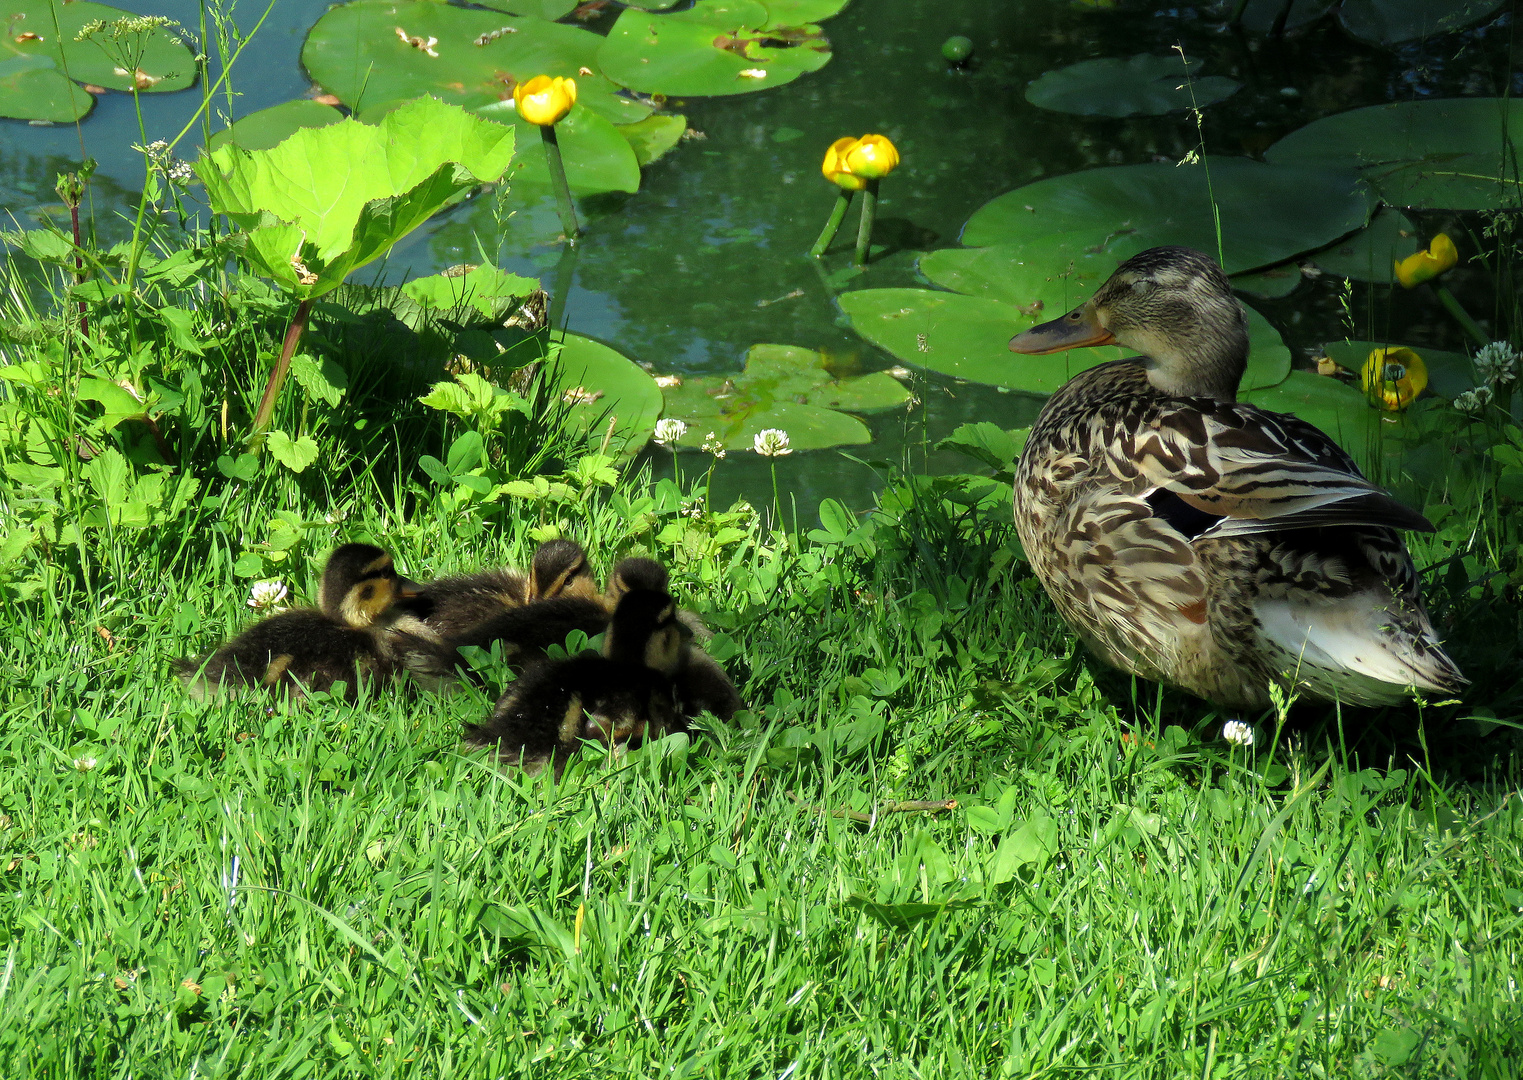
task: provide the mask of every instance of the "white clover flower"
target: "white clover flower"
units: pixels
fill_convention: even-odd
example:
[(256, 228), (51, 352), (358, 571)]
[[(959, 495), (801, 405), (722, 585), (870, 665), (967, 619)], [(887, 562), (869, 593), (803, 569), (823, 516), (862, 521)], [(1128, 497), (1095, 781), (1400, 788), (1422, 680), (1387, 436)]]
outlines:
[(1494, 394), (1489, 386), (1482, 386), (1457, 395), (1453, 402), (1454, 407), (1461, 412), (1473, 416), (1479, 416), (1491, 403)]
[(288, 588), (279, 580), (257, 581), (252, 585), (246, 605), (258, 611), (275, 609), (288, 595)]
[(1494, 341), (1480, 349), (1474, 359), (1473, 364), (1478, 378), (1488, 386), (1508, 386), (1517, 378), (1517, 363), (1519, 355), (1508, 342)]
[(781, 429), (769, 428), (761, 431), (755, 435), (753, 442), (753, 449), (758, 455), (771, 458), (790, 454), (789, 439), (787, 432)]
[(669, 448), (680, 440), (687, 432), (688, 426), (684, 421), (674, 418), (663, 418), (656, 423), (653, 438), (659, 445)]
[(99, 763), (97, 758), (93, 756), (84, 756), (73, 759), (73, 767), (80, 772), (88, 772), (92, 771), (97, 767)]
[(716, 432), (711, 431), (706, 434), (705, 440), (701, 447), (703, 451), (710, 453), (718, 460), (722, 460), (725, 456), (727, 451), (722, 440), (718, 438)]
[(1251, 747), (1255, 741), (1255, 735), (1253, 727), (1249, 724), (1240, 720), (1230, 720), (1225, 723), (1222, 729), (1221, 737), (1226, 741), (1234, 746), (1241, 747)]

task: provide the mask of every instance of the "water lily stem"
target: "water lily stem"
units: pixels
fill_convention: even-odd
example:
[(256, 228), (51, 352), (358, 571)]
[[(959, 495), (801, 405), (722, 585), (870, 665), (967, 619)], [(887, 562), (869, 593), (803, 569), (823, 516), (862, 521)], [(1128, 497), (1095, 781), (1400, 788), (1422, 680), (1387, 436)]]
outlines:
[(564, 233), (569, 242), (574, 244), (580, 232), (570, 189), (566, 176), (554, 125), (543, 125), (540, 129)]
[(1478, 345), (1483, 346), (1489, 343), (1490, 339), (1459, 303), (1446, 286), (1438, 285), (1436, 291), (1439, 300), (1465, 333)]
[(836, 235), (847, 211), (854, 193), (847, 189), (838, 189), (837, 199), (825, 226), (809, 253), (813, 258), (820, 258), (826, 251)]
[(288, 374), (297, 345), (304, 331), (313, 300), (309, 296), (299, 303), (286, 332), (280, 357), (267, 382), (256, 413), (252, 429), (252, 434), (258, 434), (269, 426), (280, 390)]
[(865, 266), (868, 258), (876, 212), (879, 179), (868, 179), (863, 190), (863, 200), (854, 263), (859, 267)]

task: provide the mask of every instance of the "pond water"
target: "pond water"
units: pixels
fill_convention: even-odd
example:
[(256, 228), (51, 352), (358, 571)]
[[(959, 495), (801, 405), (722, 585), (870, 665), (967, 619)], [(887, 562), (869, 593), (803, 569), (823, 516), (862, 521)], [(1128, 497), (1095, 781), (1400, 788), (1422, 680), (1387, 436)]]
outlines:
[[(597, 197), (582, 208), (591, 223), (573, 256), (552, 245), (504, 247), (503, 268), (539, 277), (548, 290), (569, 284), (564, 318), (571, 329), (602, 340), (663, 375), (735, 372), (750, 345), (771, 341), (823, 350), (839, 365), (873, 372), (897, 361), (852, 332), (834, 299), (844, 289), (923, 284), (915, 266), (919, 253), (956, 244), (961, 225), (984, 201), (1033, 179), (1103, 165), (1179, 160), (1202, 140), (1212, 154), (1256, 155), (1284, 134), (1319, 117), (1361, 105), (1419, 98), (1523, 93), (1510, 59), (1513, 28), (1506, 13), (1468, 30), (1390, 49), (1360, 44), (1327, 20), (1284, 41), (1257, 39), (1227, 29), (1201, 5), (1123, 4), (1113, 11), (1054, 0), (856, 0), (824, 26), (835, 52), (825, 68), (778, 89), (724, 98), (671, 100), (696, 133), (647, 169), (638, 195)], [(93, 115), (75, 129), (0, 122), (0, 203), (22, 220), (54, 203), (53, 178), (88, 154), (101, 162), (95, 192), (98, 221), (124, 210), (141, 181), (141, 158), (129, 144), (175, 136), (200, 104), (198, 90), (143, 97), (142, 132), (129, 94), (103, 94)], [(959, 423), (986, 419), (1008, 428), (1031, 422), (1038, 398), (918, 372), (913, 408), (869, 418), (875, 442), (845, 455), (828, 449), (781, 459), (778, 480), (802, 510), (829, 496), (866, 506), (882, 479), (866, 461), (902, 463), (924, 471), (962, 470), (967, 460), (931, 449)], [(1037, 109), (1023, 97), (1027, 84), (1046, 71), (1088, 58), (1167, 52), (1177, 44), (1204, 62), (1199, 74), (1233, 76), (1243, 89), (1205, 111), (1200, 133), (1188, 112), (1117, 120), (1071, 116)], [(1358, 286), (1347, 309), (1340, 281), (1307, 279), (1288, 298), (1255, 304), (1277, 325), (1300, 362), (1351, 327), (1449, 348), (1463, 345), (1439, 306), (1417, 296), (1389, 305), (1384, 291)], [(884, 248), (863, 273), (848, 268), (850, 222), (826, 260), (806, 257), (835, 196), (818, 171), (823, 150), (835, 138), (872, 131), (890, 136), (904, 163), (883, 185), (878, 239)], [(310, 85), (299, 63), (302, 42), (323, 8), (296, 0), (277, 0), (234, 70), (237, 116), (308, 94)], [(480, 199), (411, 236), (393, 255), (386, 272), (393, 281), (476, 259), (476, 239), (491, 219)], [(722, 505), (738, 494), (770, 500), (771, 477), (763, 460), (736, 452), (715, 473), (715, 493)], [(120, 5), (199, 26), (200, 6), (189, 0)], [(941, 42), (956, 33), (974, 41), (973, 61), (965, 71), (951, 68), (940, 54)], [(234, 15), (250, 31), (266, 6), (243, 0)], [(586, 25), (606, 31), (617, 11), (612, 4)], [(657, 471), (670, 473), (670, 455), (656, 452)], [(540, 204), (524, 210), (526, 217), (553, 212)], [(707, 464), (694, 456), (685, 474)], [(196, 134), (179, 151), (189, 157)]]

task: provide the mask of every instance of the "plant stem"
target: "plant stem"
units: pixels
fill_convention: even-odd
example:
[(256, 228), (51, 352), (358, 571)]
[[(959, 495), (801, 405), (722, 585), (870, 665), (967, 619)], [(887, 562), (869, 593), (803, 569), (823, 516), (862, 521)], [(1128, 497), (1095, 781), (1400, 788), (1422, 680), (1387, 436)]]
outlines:
[(776, 470), (776, 461), (775, 457), (769, 460), (774, 498), (773, 503), (773, 526), (774, 530), (783, 528)]
[(859, 267), (865, 266), (868, 258), (873, 227), (876, 215), (879, 179), (868, 179), (863, 190), (863, 201), (854, 262)]
[(815, 259), (823, 255), (835, 237), (847, 211), (854, 193), (850, 189), (838, 189), (838, 196), (825, 226), (809, 253)]
[(544, 125), (540, 129), (559, 212), (567, 241), (574, 244), (580, 232), (573, 201), (566, 176), (554, 125)]
[(288, 374), (295, 351), (306, 325), (312, 301), (310, 297), (300, 302), (290, 322), (284, 339), (282, 352), (270, 376), (260, 401), (251, 432), (257, 435), (270, 425), (278, 394)]
[(1465, 333), (1479, 345), (1483, 346), (1489, 343), (1489, 338), (1462, 307), (1446, 286), (1438, 285), (1436, 291), (1439, 300)]

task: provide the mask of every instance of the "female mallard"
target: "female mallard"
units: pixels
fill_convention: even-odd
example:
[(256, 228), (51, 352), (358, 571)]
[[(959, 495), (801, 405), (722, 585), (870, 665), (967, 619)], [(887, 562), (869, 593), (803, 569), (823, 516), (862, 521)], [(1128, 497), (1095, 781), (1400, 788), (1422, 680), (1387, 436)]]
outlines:
[(1424, 608), (1413, 563), (1396, 530), (1433, 531), (1430, 522), (1368, 482), (1348, 455), (1312, 424), (1235, 401), (1249, 350), (1245, 317), (1220, 266), (1190, 248), (1158, 247), (1125, 261), (1087, 304), (1011, 339), (1011, 351), (1036, 354), (1115, 342), (1143, 354), (1086, 369), (1052, 395), (1032, 429), (1014, 479), (1015, 522), (1032, 567), (1065, 619), (1105, 661), (1133, 674), (1172, 684), (1229, 709), (1268, 707), (1272, 684), (1312, 698), (1370, 705), (1395, 703), (1416, 688), (1455, 694), (1467, 681), (1441, 647)]

